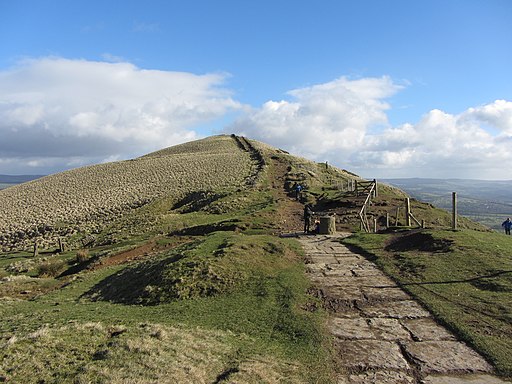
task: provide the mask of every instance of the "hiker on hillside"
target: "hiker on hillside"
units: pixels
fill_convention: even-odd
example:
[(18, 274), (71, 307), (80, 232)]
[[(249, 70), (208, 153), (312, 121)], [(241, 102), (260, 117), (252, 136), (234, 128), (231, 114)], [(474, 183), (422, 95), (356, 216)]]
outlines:
[(303, 186), (297, 183), (295, 186), (295, 196), (296, 200), (299, 200), (300, 194), (301, 190), (302, 192)]
[(314, 214), (313, 210), (312, 212), (312, 207), (308, 204), (306, 204), (304, 208), (304, 233), (306, 234), (310, 232), (310, 229), (312, 217)]
[(503, 226), (505, 230), (505, 234), (509, 235), (511, 234), (512, 222), (509, 217), (502, 223), (502, 228)]

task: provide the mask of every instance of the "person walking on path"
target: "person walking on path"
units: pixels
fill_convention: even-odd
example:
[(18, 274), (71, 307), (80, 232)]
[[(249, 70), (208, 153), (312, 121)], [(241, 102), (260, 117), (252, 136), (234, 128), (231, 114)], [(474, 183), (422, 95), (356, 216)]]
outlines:
[(300, 194), (303, 189), (303, 186), (297, 183), (295, 186), (295, 196), (296, 200), (299, 200)]
[(509, 235), (511, 234), (512, 222), (509, 217), (502, 223), (502, 228), (503, 226), (505, 230), (505, 234)]
[(312, 210), (311, 206), (308, 204), (306, 204), (304, 208), (304, 233), (306, 234), (310, 232), (311, 220), (314, 213)]

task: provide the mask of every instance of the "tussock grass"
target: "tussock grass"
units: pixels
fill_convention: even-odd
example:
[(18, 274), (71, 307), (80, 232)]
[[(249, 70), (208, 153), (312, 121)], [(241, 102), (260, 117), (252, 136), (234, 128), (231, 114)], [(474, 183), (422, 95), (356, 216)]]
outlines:
[(59, 258), (51, 258), (40, 263), (37, 268), (37, 273), (38, 277), (56, 277), (66, 269), (67, 263), (63, 260)]
[(79, 263), (83, 263), (90, 259), (89, 258), (89, 253), (87, 249), (81, 249), (76, 252), (76, 262)]
[(428, 307), (435, 317), (454, 331), (459, 337), (472, 345), (492, 363), (501, 374), (512, 378), (512, 345), (510, 341), (512, 337), (512, 259), (509, 252), (512, 247), (512, 238), (497, 233), (466, 230), (460, 231), (435, 231), (406, 232), (396, 235), (357, 234), (345, 240), (346, 243), (356, 246), (365, 251), (383, 270), (394, 278), (408, 291)]
[(139, 383), (170, 382), (184, 383), (188, 382), (207, 383), (214, 382), (217, 375), (222, 372), (229, 356), (235, 352), (230, 342), (233, 337), (229, 332), (213, 331), (197, 328), (173, 327), (146, 323), (124, 328), (125, 332), (119, 334), (113, 333), (108, 325), (100, 323), (83, 323), (54, 328), (44, 327), (25, 335), (18, 334), (15, 339), (11, 338), (2, 346), (6, 355), (2, 361), (0, 376), (9, 377), (9, 382), (26, 383), (32, 382), (63, 383), (101, 382), (118, 383), (135, 382)]

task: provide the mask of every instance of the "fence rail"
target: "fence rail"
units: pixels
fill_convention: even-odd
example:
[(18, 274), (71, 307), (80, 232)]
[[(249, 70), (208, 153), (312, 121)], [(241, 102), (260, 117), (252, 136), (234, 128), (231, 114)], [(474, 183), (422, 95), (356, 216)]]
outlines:
[[(366, 197), (362, 207), (359, 213), (359, 215), (361, 222), (361, 228), (367, 232), (371, 232), (367, 214), (367, 208), (371, 202), (371, 198), (377, 196), (377, 183), (375, 179), (373, 181), (361, 182), (357, 182), (356, 187), (356, 195), (362, 195), (366, 194)], [(358, 188), (361, 187), (361, 189)]]

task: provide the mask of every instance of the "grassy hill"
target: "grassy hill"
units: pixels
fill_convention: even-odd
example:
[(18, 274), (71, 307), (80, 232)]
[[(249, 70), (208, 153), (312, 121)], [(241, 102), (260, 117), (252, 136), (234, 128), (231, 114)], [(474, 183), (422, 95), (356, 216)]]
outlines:
[[(0, 378), (12, 382), (127, 382), (221, 382), (227, 378), (241, 382), (275, 382), (285, 377), (292, 382), (330, 381), (333, 373), (329, 348), (322, 325), (322, 311), (308, 311), (315, 299), (306, 295), (309, 284), (305, 277), (301, 251), (295, 241), (272, 236), (283, 229), (283, 223), (274, 219), (278, 213), (276, 189), (272, 186), (273, 178), (281, 164), (270, 156), (282, 159), (288, 155), (259, 143), (236, 137), (218, 136), (167, 149), (133, 160), (83, 168), (47, 177), (0, 191), (0, 206), (4, 214), (0, 220), (2, 252), (0, 256), (0, 341), (2, 348)], [(301, 167), (316, 169), (316, 163), (295, 159)], [(67, 243), (66, 251), (58, 251), (58, 237)], [(38, 244), (38, 255), (32, 254), (35, 240)]]
[[(348, 187), (361, 178), (347, 171), (299, 158), (265, 144), (232, 135), (212, 137), (165, 149), (137, 159), (82, 168), (50, 176), (0, 191), (0, 346), (0, 381), (19, 383), (43, 382), (48, 383), (149, 383), (184, 382), (213, 383), (230, 382), (253, 383), (268, 382), (335, 383), (337, 358), (324, 326), (326, 313), (320, 300), (308, 294), (312, 285), (306, 278), (302, 250), (293, 237), (279, 238), (278, 234), (300, 232), (302, 203), (313, 203), (315, 211), (336, 213), (338, 230), (358, 231), (361, 200)], [(386, 214), (391, 217), (395, 231), (405, 231), (403, 213), (396, 214), (406, 195), (397, 189), (383, 184), (368, 210), (383, 232)], [(427, 203), (412, 201), (412, 212), (434, 232), (450, 226), (450, 214)], [(461, 219), (460, 228), (486, 236), (485, 228), (469, 220)], [(296, 200), (292, 188), (298, 182), (307, 188)], [(67, 246), (60, 250), (59, 239)]]

